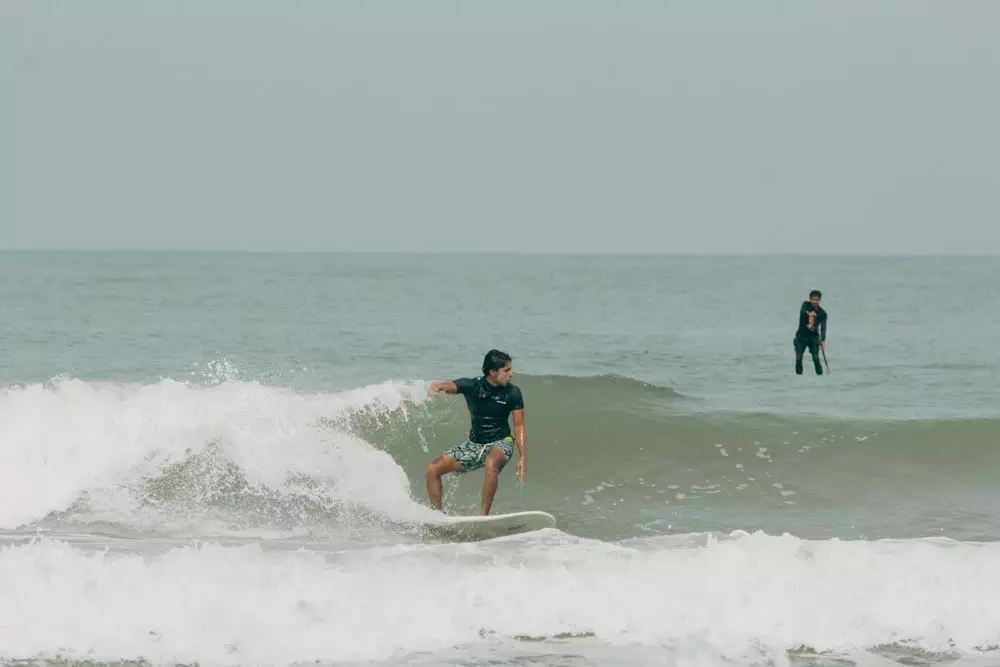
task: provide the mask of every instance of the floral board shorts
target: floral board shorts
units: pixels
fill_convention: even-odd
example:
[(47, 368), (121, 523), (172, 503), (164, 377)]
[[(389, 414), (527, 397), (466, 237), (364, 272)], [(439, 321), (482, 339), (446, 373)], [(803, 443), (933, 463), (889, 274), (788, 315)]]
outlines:
[(514, 448), (513, 438), (508, 436), (500, 440), (484, 444), (475, 443), (468, 440), (453, 447), (443, 454), (449, 456), (461, 464), (460, 472), (464, 473), (472, 471), (482, 467), (488, 454), (492, 451), (493, 447), (500, 447), (504, 453), (503, 461), (500, 466), (500, 472), (513, 456)]

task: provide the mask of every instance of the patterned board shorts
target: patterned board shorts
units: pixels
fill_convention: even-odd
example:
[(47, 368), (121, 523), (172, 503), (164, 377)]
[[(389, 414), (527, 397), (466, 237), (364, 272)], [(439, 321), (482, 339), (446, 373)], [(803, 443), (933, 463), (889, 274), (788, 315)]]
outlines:
[(468, 440), (449, 449), (444, 455), (449, 456), (461, 464), (460, 473), (466, 473), (480, 468), (484, 465), (487, 455), (491, 452), (493, 447), (500, 447), (505, 455), (500, 466), (500, 472), (510, 460), (513, 455), (514, 449), (513, 439), (509, 436), (500, 440), (484, 444), (475, 443)]

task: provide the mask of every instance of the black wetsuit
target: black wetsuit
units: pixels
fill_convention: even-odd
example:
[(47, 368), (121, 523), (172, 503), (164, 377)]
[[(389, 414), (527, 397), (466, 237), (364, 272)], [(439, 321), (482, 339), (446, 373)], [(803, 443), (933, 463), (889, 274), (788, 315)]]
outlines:
[(471, 416), (471, 428), (468, 439), (473, 443), (484, 444), (498, 441), (511, 435), (508, 419), (512, 411), (524, 409), (523, 397), (519, 388), (512, 384), (494, 387), (488, 383), (484, 377), (478, 378), (462, 378), (454, 381), (459, 393), (464, 396)]
[(821, 306), (814, 306), (808, 301), (804, 301), (800, 309), (799, 318), (799, 325), (794, 340), (794, 346), (796, 358), (795, 365), (796, 374), (803, 374), (803, 357), (805, 350), (809, 349), (813, 360), (816, 373), (820, 375), (823, 373), (819, 358), (819, 350), (820, 342), (825, 342), (827, 329), (827, 313)]

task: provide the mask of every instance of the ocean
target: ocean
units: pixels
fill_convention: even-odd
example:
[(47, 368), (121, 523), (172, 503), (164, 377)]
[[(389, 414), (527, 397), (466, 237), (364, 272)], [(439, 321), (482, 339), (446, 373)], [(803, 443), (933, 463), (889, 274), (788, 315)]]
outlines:
[[(340, 665), (779, 666), (1000, 665), (1000, 348), (997, 344), (1000, 259), (948, 257), (734, 257), (287, 254), (6, 251), (0, 255), (0, 658), (5, 665)], [(502, 474), (493, 513), (542, 509), (557, 517), (557, 528), (481, 541), (450, 542), (419, 529), (430, 514), (423, 482), (425, 463), (465, 437), (470, 421), (461, 397), (427, 394), (429, 381), (478, 375), (483, 356), (492, 347), (509, 352), (525, 403), (529, 474), (520, 486), (510, 465)], [(828, 374), (795, 376), (792, 343), (799, 305), (816, 288), (829, 315)], [(445, 477), (445, 508), (452, 514), (477, 513), (482, 473)]]

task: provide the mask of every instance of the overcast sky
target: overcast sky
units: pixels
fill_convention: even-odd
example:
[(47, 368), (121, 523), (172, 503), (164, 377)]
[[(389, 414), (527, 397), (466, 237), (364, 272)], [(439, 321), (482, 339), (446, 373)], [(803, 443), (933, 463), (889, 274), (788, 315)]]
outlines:
[(839, 253), (1000, 253), (1000, 2), (855, 1), (799, 2), (465, 0), (331, 1), (164, 0), (78, 1), (2, 0), (0, 15), (0, 247), (490, 252)]

